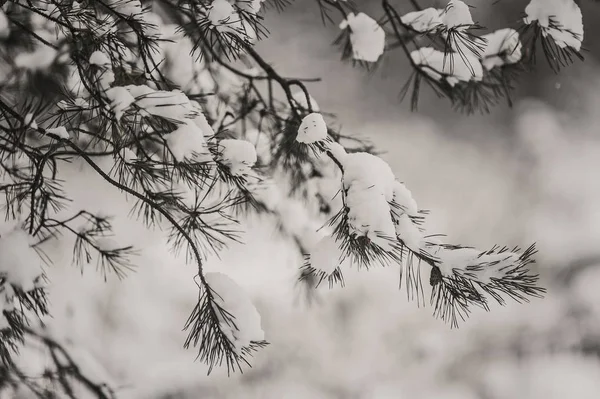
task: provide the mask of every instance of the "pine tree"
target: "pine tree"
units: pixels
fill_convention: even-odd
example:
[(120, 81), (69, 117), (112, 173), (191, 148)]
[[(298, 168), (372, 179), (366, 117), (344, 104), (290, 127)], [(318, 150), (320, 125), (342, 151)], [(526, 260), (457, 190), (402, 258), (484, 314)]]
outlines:
[[(158, 227), (168, 230), (167, 243), (197, 267), (198, 302), (184, 326), (189, 334), (184, 346), (196, 348), (200, 361), (236, 371), (249, 364), (249, 356), (267, 344), (260, 323), (260, 316), (235, 282), (223, 274), (203, 271), (205, 260), (239, 238), (238, 217), (253, 212), (272, 216), (305, 260), (297, 275), (309, 292), (320, 284), (344, 284), (344, 270), (394, 264), (400, 265), (400, 283), (413, 300), (425, 302), (421, 268), (428, 271), (434, 315), (454, 326), (467, 317), (473, 306), (487, 309), (490, 299), (502, 304), (507, 297), (521, 302), (545, 293), (530, 268), (536, 251), (534, 244), (524, 250), (495, 246), (485, 250), (446, 243), (443, 236), (424, 231), (426, 213), (367, 140), (341, 134), (332, 115), (322, 112), (302, 80), (282, 75), (254, 49), (255, 42), (269, 35), (262, 18), (265, 12), (284, 12), (289, 0), (5, 0), (0, 2), (1, 89), (0, 94), (0, 204), (5, 215), (0, 230), (0, 391), (24, 385), (38, 397), (75, 396), (78, 388), (104, 399), (116, 395), (110, 387), (83, 374), (67, 350), (43, 329), (43, 317), (51, 313), (45, 298), (46, 279), (39, 264), (52, 264), (43, 247), (69, 236), (73, 239), (73, 262), (83, 269), (94, 262), (99, 272), (124, 278), (135, 266), (136, 247), (111, 240), (111, 217), (70, 207), (70, 193), (64, 189), (60, 171), (70, 162), (83, 162), (131, 201), (131, 215), (149, 228)], [(461, 1), (450, 0), (444, 9), (424, 8), (415, 0), (411, 1), (414, 11), (403, 14), (387, 0), (381, 2), (382, 17), (377, 20), (361, 12), (351, 0), (315, 0), (325, 24), (341, 21), (337, 44), (344, 60), (371, 71), (392, 51), (403, 51), (414, 70), (401, 91), (415, 110), (425, 85), (447, 99), (459, 112), (487, 112), (502, 99), (509, 103), (517, 77), (532, 68), (541, 53), (555, 71), (581, 57), (583, 30), (581, 11), (573, 0), (532, 0), (515, 26), (488, 33), (472, 19), (471, 8)], [(55, 367), (35, 380), (24, 374), (14, 360), (21, 346), (33, 341), (47, 348)], [(302, 217), (290, 218), (290, 209), (303, 209)]]

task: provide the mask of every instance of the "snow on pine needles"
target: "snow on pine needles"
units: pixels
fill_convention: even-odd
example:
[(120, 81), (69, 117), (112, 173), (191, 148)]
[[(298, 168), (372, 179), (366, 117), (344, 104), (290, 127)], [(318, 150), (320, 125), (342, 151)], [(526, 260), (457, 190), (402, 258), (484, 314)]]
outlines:
[[(138, 0), (109, 0), (99, 9), (90, 2), (73, 2), (73, 7), (43, 7), (12, 12), (13, 1), (0, 12), (0, 39), (15, 62), (3, 83), (1, 137), (0, 160), (8, 162), (2, 173), (3, 209), (25, 229), (0, 233), (0, 269), (0, 310), (12, 315), (20, 304), (33, 316), (47, 313), (32, 243), (52, 242), (64, 234), (74, 239), (73, 261), (82, 268), (97, 260), (103, 273), (113, 272), (121, 279), (130, 268), (127, 257), (135, 252), (131, 247), (107, 241), (113, 228), (107, 217), (73, 207), (69, 193), (64, 191), (59, 171), (75, 159), (132, 202), (131, 214), (147, 227), (166, 228), (165, 240), (176, 253), (185, 252), (186, 260), (197, 269), (198, 300), (185, 326), (188, 336), (184, 346), (194, 346), (209, 369), (225, 362), (230, 371), (248, 363), (250, 353), (266, 345), (259, 315), (242, 289), (222, 273), (204, 273), (205, 260), (241, 237), (241, 212), (254, 212), (271, 219), (306, 262), (298, 269), (299, 277), (311, 291), (323, 280), (332, 285), (344, 282), (343, 273), (351, 267), (367, 268), (382, 264), (399, 265), (400, 281), (406, 281), (406, 291), (424, 295), (419, 272), (421, 265), (429, 268), (434, 313), (455, 325), (474, 305), (486, 308), (489, 296), (500, 303), (508, 296), (521, 301), (544, 293), (530, 269), (535, 247), (522, 250), (497, 247), (484, 251), (445, 243), (426, 231), (426, 211), (420, 209), (412, 194), (370, 144), (359, 138), (346, 136), (326, 123), (329, 117), (311, 95), (303, 79), (285, 78), (253, 45), (268, 33), (262, 24), (267, 3), (262, 0), (209, 0), (182, 7), (164, 6), (169, 23)], [(401, 15), (387, 0), (383, 1), (384, 18), (374, 19), (347, 1), (319, 1), (324, 21), (333, 21), (332, 9), (340, 19), (342, 58), (370, 69), (382, 63), (388, 52), (401, 48), (414, 71), (401, 94), (409, 93), (414, 107), (424, 82), (459, 110), (484, 110), (510, 92), (514, 77), (531, 58), (532, 50), (540, 39), (548, 59), (562, 65), (579, 54), (583, 38), (582, 13), (572, 0), (530, 1), (521, 26), (481, 34), (475, 7), (459, 0), (450, 0), (441, 8), (416, 9)], [(10, 327), (16, 338), (8, 344), (17, 347), (29, 318), (25, 314), (0, 320), (0, 331)], [(0, 343), (0, 357), (12, 353)], [(29, 263), (15, 274), (14, 264)], [(32, 32), (14, 29), (18, 22)]]
[[(536, 286), (537, 276), (530, 273), (527, 268), (535, 251), (533, 246), (524, 251), (495, 247), (488, 251), (441, 243), (435, 236), (425, 234), (424, 217), (427, 212), (420, 210), (409, 189), (397, 179), (389, 165), (380, 157), (364, 152), (348, 153), (328, 137), (320, 139), (324, 149), (320, 156), (331, 158), (342, 173), (340, 184), (342, 206), (328, 222), (334, 230), (333, 235), (325, 234), (306, 256), (305, 270), (314, 274), (319, 282), (326, 280), (331, 285), (344, 282), (343, 271), (353, 265), (367, 268), (377, 264), (400, 264), (400, 281), (405, 275), (407, 289), (420, 298), (424, 293), (420, 278), (420, 264), (428, 264), (431, 268), (432, 302), (435, 314), (455, 326), (469, 314), (471, 304), (488, 309), (488, 296), (503, 304), (503, 295), (519, 300), (527, 300), (527, 296), (540, 296), (545, 290)], [(299, 130), (297, 140), (302, 143), (306, 141), (303, 133)]]

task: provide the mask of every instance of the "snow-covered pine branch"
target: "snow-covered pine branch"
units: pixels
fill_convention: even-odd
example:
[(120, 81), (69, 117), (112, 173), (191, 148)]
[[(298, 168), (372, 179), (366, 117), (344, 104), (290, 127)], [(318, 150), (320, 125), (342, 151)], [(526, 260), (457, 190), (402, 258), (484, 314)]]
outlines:
[[(266, 344), (256, 312), (247, 296), (227, 276), (204, 274), (204, 261), (240, 237), (242, 214), (253, 211), (271, 218), (308, 261), (298, 269), (302, 280), (311, 290), (322, 281), (343, 282), (343, 271), (353, 263), (365, 268), (383, 262), (401, 264), (409, 292), (424, 293), (417, 269), (421, 263), (429, 266), (435, 314), (453, 323), (468, 312), (470, 305), (487, 306), (487, 296), (500, 301), (507, 296), (522, 300), (542, 293), (529, 269), (534, 247), (523, 251), (494, 248), (486, 252), (438, 242), (424, 231), (424, 213), (369, 142), (337, 132), (306, 86), (307, 79), (282, 75), (254, 49), (254, 43), (267, 35), (262, 14), (272, 8), (283, 10), (288, 0), (109, 0), (96, 2), (65, 0), (5, 1), (0, 12), (0, 45), (3, 49), (0, 108), (0, 205), (5, 217), (0, 235), (0, 276), (0, 357), (5, 367), (17, 376), (15, 353), (26, 341), (29, 324), (44, 322), (50, 310), (46, 304), (42, 264), (53, 267), (44, 249), (58, 241), (71, 247), (74, 263), (84, 270), (94, 263), (104, 276), (125, 278), (134, 267), (140, 250), (114, 236), (111, 216), (85, 209), (86, 204), (74, 203), (64, 181), (68, 168), (75, 164), (100, 177), (108, 188), (125, 196), (131, 205), (131, 216), (146, 226), (165, 229), (165, 243), (197, 267), (198, 301), (188, 320), (186, 346), (197, 346), (199, 358), (212, 368), (223, 363), (231, 370), (249, 362), (249, 354)], [(551, 55), (579, 55), (581, 40), (581, 14), (571, 0), (552, 0), (555, 15), (540, 11), (539, 2), (532, 0), (522, 26), (482, 34), (466, 2), (451, 0), (444, 9), (417, 9), (403, 15), (384, 0), (381, 19), (363, 13), (350, 1), (316, 0), (325, 21), (340, 21), (343, 57), (369, 67), (381, 62), (389, 51), (402, 49), (415, 71), (411, 78), (413, 106), (425, 82), (462, 110), (486, 109), (503, 97), (508, 97), (516, 74), (531, 60), (535, 43), (541, 42)], [(56, 383), (67, 363), (57, 362), (57, 373), (45, 376), (29, 388), (40, 392)], [(101, 386), (80, 374), (75, 379), (88, 387)], [(37, 339), (55, 352), (54, 340)]]
[[(431, 303), (434, 307), (434, 314), (455, 326), (467, 317), (473, 304), (488, 310), (488, 296), (502, 304), (507, 297), (520, 301), (528, 301), (530, 297), (541, 297), (545, 290), (537, 286), (538, 277), (529, 270), (535, 251), (534, 244), (525, 250), (494, 247), (487, 251), (439, 242), (438, 234), (426, 234), (423, 224), (426, 212), (419, 209), (415, 200), (405, 185), (398, 181), (388, 164), (379, 157), (365, 152), (347, 153), (344, 148), (325, 135), (326, 127), (317, 123), (307, 126), (303, 123), (297, 134), (297, 141), (305, 145), (320, 145), (325, 148), (319, 155), (333, 160), (342, 173), (340, 188), (342, 201), (340, 209), (328, 222), (334, 233), (323, 237), (308, 254), (305, 268), (315, 274), (319, 281), (328, 280), (330, 285), (343, 281), (343, 271), (351, 265), (367, 268), (377, 265), (399, 264), (400, 268), (400, 280), (404, 276), (409, 295), (415, 295), (419, 300), (423, 293), (420, 271), (421, 262), (430, 267)], [(323, 120), (312, 113), (305, 120)]]
[[(500, 99), (505, 98), (511, 104), (510, 96), (516, 79), (521, 72), (529, 69), (536, 61), (537, 48), (541, 47), (544, 55), (550, 66), (556, 71), (572, 62), (574, 58), (582, 58), (583, 25), (581, 12), (574, 0), (531, 1), (524, 10), (524, 16), (520, 24), (487, 33), (481, 33), (485, 28), (476, 23), (472, 13), (475, 8), (460, 0), (450, 0), (443, 9), (429, 8), (415, 10), (402, 15), (387, 0), (383, 0), (384, 17), (380, 27), (387, 32), (386, 38), (370, 39), (365, 34), (361, 42), (355, 38), (355, 43), (363, 43), (368, 40), (377, 49), (384, 40), (388, 43), (386, 52), (401, 48), (409, 60), (415, 72), (401, 90), (402, 98), (410, 93), (412, 109), (416, 108), (420, 91), (425, 83), (438, 94), (448, 98), (457, 109), (471, 113), (475, 111), (489, 111)], [(343, 57), (347, 58), (353, 52), (346, 48)], [(381, 62), (384, 52), (374, 61)]]

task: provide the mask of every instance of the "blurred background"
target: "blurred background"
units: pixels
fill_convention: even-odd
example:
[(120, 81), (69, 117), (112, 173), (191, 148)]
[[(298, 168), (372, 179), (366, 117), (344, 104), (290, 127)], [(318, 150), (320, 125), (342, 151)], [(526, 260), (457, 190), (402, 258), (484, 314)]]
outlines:
[[(399, 102), (398, 94), (411, 71), (400, 53), (390, 55), (372, 75), (341, 62), (338, 51), (331, 45), (338, 33), (337, 26), (323, 26), (314, 1), (297, 0), (283, 13), (269, 11), (265, 22), (271, 33), (257, 48), (284, 76), (321, 77), (323, 81), (308, 86), (323, 111), (334, 113), (345, 132), (368, 137), (381, 149), (399, 179), (405, 182), (422, 208), (429, 209), (428, 231), (448, 234), (449, 241), (486, 249), (496, 244), (519, 247), (538, 242), (537, 269), (548, 292), (546, 298), (523, 305), (510, 303), (489, 312), (477, 311), (457, 330), (432, 317), (432, 309), (408, 301), (404, 289), (398, 289), (398, 269), (390, 268), (348, 273), (346, 288), (320, 289), (317, 301), (308, 307), (294, 286), (299, 259), (271, 225), (248, 219), (244, 245), (233, 245), (206, 267), (227, 273), (250, 293), (260, 311), (269, 346), (255, 355), (252, 370), (228, 377), (223, 369), (207, 377), (205, 365), (194, 361), (195, 351), (181, 348), (186, 335), (181, 329), (195, 302), (198, 290), (193, 281), (194, 269), (169, 253), (160, 232), (149, 232), (126, 220), (119, 220), (118, 232), (143, 249), (137, 272), (122, 282), (110, 279), (106, 283), (92, 269), (82, 275), (69, 265), (71, 255), (57, 252), (57, 266), (48, 271), (52, 280), (53, 327), (82, 351), (78, 356), (116, 386), (123, 397), (174, 399), (260, 398), (415, 399), (531, 399), (600, 399), (600, 137), (598, 133), (600, 94), (599, 42), (596, 22), (600, 22), (600, 4), (582, 0), (585, 30), (586, 60), (555, 74), (541, 61), (537, 71), (521, 77), (513, 109), (498, 105), (490, 115), (467, 116), (453, 112), (448, 103), (424, 91), (418, 112), (410, 113), (408, 104)], [(474, 20), (495, 30), (518, 19), (528, 1), (472, 0)], [(74, 190), (75, 200), (112, 214), (125, 214), (128, 208), (116, 192), (87, 180), (90, 190)], [(379, 1), (355, 1), (360, 9), (375, 17), (381, 16)], [(411, 11), (409, 1), (396, 0), (399, 10)], [(115, 201), (97, 202), (100, 191)], [(422, 3), (443, 7), (443, 1)]]

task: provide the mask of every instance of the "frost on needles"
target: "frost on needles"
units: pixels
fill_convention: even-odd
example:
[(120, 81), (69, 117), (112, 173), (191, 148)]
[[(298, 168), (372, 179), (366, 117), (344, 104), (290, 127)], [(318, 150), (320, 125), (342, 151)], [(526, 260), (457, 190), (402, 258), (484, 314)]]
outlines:
[[(53, 386), (69, 393), (76, 388), (107, 398), (115, 392), (103, 382), (79, 368), (62, 341), (43, 327), (52, 310), (46, 300), (46, 270), (54, 260), (46, 255), (48, 246), (66, 246), (74, 264), (84, 270), (95, 267), (103, 277), (132, 278), (139, 250), (113, 236), (113, 216), (94, 212), (73, 201), (62, 173), (76, 162), (127, 197), (133, 221), (165, 232), (165, 245), (184, 255), (197, 270), (198, 300), (185, 325), (188, 336), (184, 346), (195, 348), (210, 370), (223, 364), (230, 372), (250, 363), (251, 354), (267, 344), (258, 313), (238, 283), (223, 274), (204, 273), (205, 260), (240, 239), (240, 218), (246, 213), (258, 213), (271, 220), (305, 260), (298, 270), (299, 285), (310, 295), (320, 283), (343, 284), (346, 270), (394, 264), (409, 296), (422, 300), (425, 289), (419, 271), (428, 271), (434, 314), (454, 325), (466, 317), (474, 305), (487, 309), (490, 299), (502, 303), (507, 297), (522, 301), (543, 294), (530, 267), (536, 250), (498, 247), (482, 250), (450, 244), (433, 232), (426, 232), (426, 215), (407, 188), (365, 138), (350, 136), (336, 128), (335, 119), (312, 97), (308, 86), (317, 80), (287, 76), (262, 57), (253, 44), (267, 36), (264, 13), (285, 10), (286, 0), (109, 0), (100, 2), (65, 0), (5, 1), (0, 11), (0, 45), (3, 54), (2, 95), (0, 99), (0, 203), (4, 218), (0, 231), (0, 374), (42, 396)], [(350, 1), (307, 0), (307, 4), (319, 8), (324, 23), (335, 23), (341, 30), (334, 43), (341, 48), (341, 58), (372, 71), (393, 52), (402, 52), (413, 70), (406, 84), (397, 88), (416, 108), (421, 90), (427, 85), (462, 112), (487, 111), (502, 98), (509, 100), (518, 76), (533, 66), (538, 48), (555, 70), (580, 56), (583, 38), (582, 13), (573, 0), (530, 1), (519, 24), (489, 32), (477, 24), (477, 9), (460, 0), (451, 0), (442, 8), (423, 8), (415, 0), (413, 9), (400, 11), (386, 0), (381, 1), (380, 15), (368, 15)], [(46, 353), (57, 355), (53, 373), (22, 382), (18, 349), (35, 343)]]

